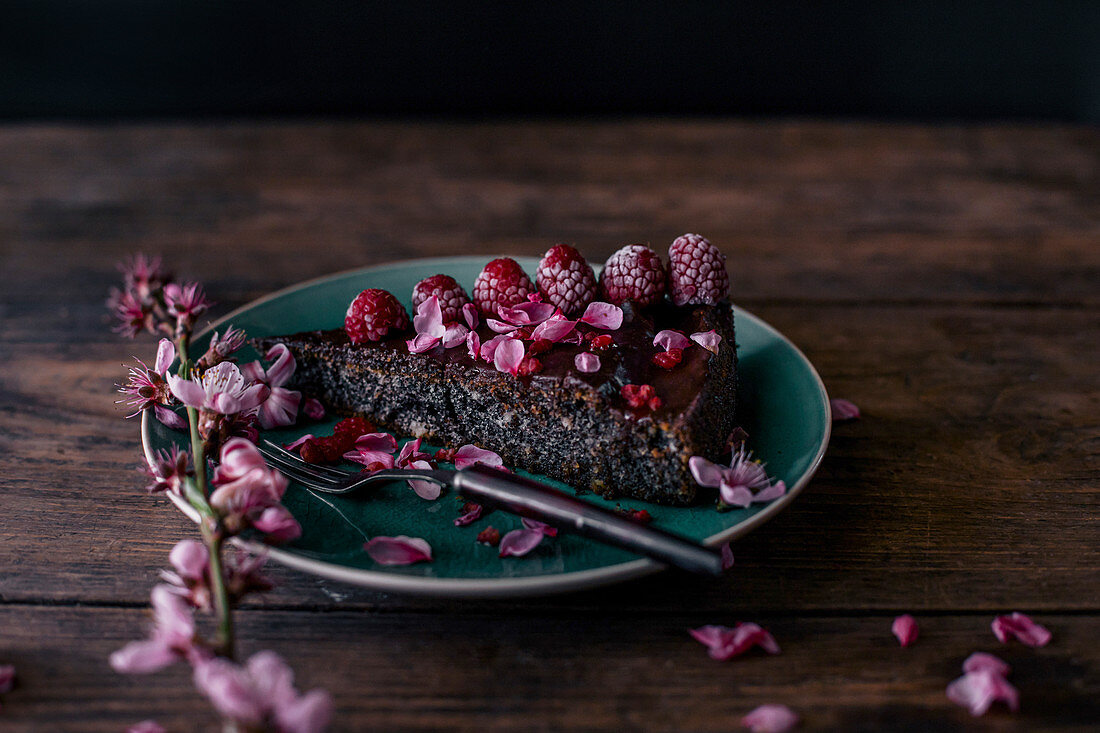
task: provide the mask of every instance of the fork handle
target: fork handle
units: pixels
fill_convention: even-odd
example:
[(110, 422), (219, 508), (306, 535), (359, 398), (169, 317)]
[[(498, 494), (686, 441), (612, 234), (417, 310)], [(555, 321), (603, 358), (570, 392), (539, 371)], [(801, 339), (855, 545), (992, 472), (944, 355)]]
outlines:
[(661, 530), (641, 524), (577, 498), (550, 486), (489, 467), (475, 465), (456, 472), (453, 478), (453, 487), (462, 495), (483, 505), (541, 521), (565, 531), (569, 531), (607, 544), (620, 547), (691, 572), (716, 576), (722, 574), (722, 562), (720, 554), (691, 541)]

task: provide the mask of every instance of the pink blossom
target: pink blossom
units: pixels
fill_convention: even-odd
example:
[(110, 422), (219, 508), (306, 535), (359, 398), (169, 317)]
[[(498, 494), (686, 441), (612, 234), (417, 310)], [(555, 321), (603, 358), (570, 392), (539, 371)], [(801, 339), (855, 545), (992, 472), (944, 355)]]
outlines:
[(718, 346), (722, 340), (722, 336), (717, 333), (714, 329), (704, 332), (698, 332), (690, 334), (690, 339), (709, 351), (716, 354), (718, 353)]
[(394, 537), (382, 536), (374, 537), (363, 546), (373, 561), (381, 565), (407, 565), (422, 562), (430, 562), (432, 558), (431, 546), (423, 538), (414, 538), (401, 535)]
[(624, 316), (622, 309), (610, 303), (595, 301), (588, 305), (580, 321), (596, 328), (608, 330), (616, 330), (621, 327)]
[(252, 517), (252, 526), (264, 534), (265, 541), (278, 544), (295, 539), (301, 536), (302, 530), (301, 526), (286, 507), (278, 504), (264, 508), (257, 516)]
[(653, 345), (665, 350), (676, 349), (685, 349), (691, 345), (691, 341), (680, 331), (666, 329), (661, 331), (656, 334), (653, 340)]
[(143, 253), (136, 253), (118, 264), (117, 268), (123, 275), (125, 287), (143, 301), (149, 300), (171, 279), (171, 275), (162, 267), (162, 258), (155, 256), (149, 257)]
[(690, 630), (691, 636), (707, 647), (709, 656), (715, 660), (724, 661), (744, 653), (754, 646), (758, 646), (771, 655), (780, 653), (780, 649), (773, 636), (763, 628), (754, 623), (739, 623), (732, 627), (710, 625)]
[(601, 361), (598, 356), (589, 352), (583, 352), (576, 355), (574, 361), (576, 369), (583, 373), (591, 373), (599, 371), (601, 367)]
[(150, 493), (157, 493), (165, 490), (180, 497), (183, 493), (183, 482), (193, 474), (190, 463), (190, 453), (181, 450), (178, 445), (172, 445), (169, 449), (157, 451), (153, 456), (153, 461), (146, 464), (145, 472), (153, 480), (145, 489)]
[(948, 685), (946, 695), (953, 702), (968, 709), (973, 716), (982, 716), (995, 701), (999, 700), (1005, 703), (1011, 711), (1016, 711), (1019, 705), (1018, 692), (1005, 678), (1010, 670), (1009, 666), (995, 656), (984, 653), (974, 653), (963, 664), (964, 674)]
[(216, 487), (210, 497), (210, 504), (224, 514), (223, 522), (230, 531), (238, 531), (247, 526), (252, 526), (266, 534), (267, 541), (280, 542), (295, 538), (301, 535), (300, 525), (280, 503), (287, 486), (287, 480), (282, 474), (269, 468), (253, 444), (242, 438), (232, 438), (223, 445), (219, 464), (211, 480)]
[(733, 454), (728, 468), (717, 465), (700, 456), (692, 456), (689, 460), (689, 469), (698, 484), (706, 487), (719, 488), (720, 499), (723, 504), (730, 506), (746, 507), (753, 503), (771, 501), (784, 495), (786, 491), (785, 483), (781, 480), (773, 483), (767, 475), (764, 465), (753, 459), (751, 451), (747, 451), (742, 444)]
[(1025, 614), (1015, 612), (1010, 615), (998, 616), (992, 623), (992, 629), (994, 634), (1000, 642), (1007, 643), (1010, 637), (1014, 637), (1021, 642), (1031, 647), (1041, 647), (1047, 645), (1053, 636), (1049, 630), (1033, 621)]
[(299, 405), (302, 397), (301, 392), (283, 388), (296, 371), (296, 363), (290, 350), (282, 343), (273, 346), (265, 356), (265, 360), (273, 362), (272, 366), (265, 370), (259, 362), (253, 362), (244, 366), (241, 371), (245, 378), (254, 383), (265, 384), (270, 388), (269, 393), (259, 407), (258, 418), (261, 428), (267, 430), (277, 427), (289, 426), (296, 422)]
[(832, 418), (834, 422), (852, 420), (860, 418), (861, 414), (859, 407), (853, 403), (847, 400), (838, 398), (830, 399), (830, 406), (832, 414)]
[(493, 357), (493, 364), (498, 371), (512, 374), (513, 376), (517, 374), (519, 366), (523, 359), (526, 350), (523, 342), (518, 339), (508, 338), (496, 347)]
[(216, 330), (212, 335), (206, 351), (197, 363), (197, 367), (204, 370), (224, 361), (229, 360), (231, 356), (243, 346), (246, 338), (244, 331), (230, 326), (222, 336)]
[(190, 324), (199, 316), (207, 310), (212, 304), (205, 296), (201, 284), (195, 282), (182, 285), (172, 282), (165, 285), (163, 291), (164, 298), (168, 313), (184, 323)]
[(156, 329), (154, 317), (150, 306), (131, 291), (121, 291), (113, 289), (107, 303), (117, 322), (112, 330), (128, 338), (135, 338), (137, 334), (146, 331), (154, 333)]
[(241, 725), (274, 730), (280, 733), (318, 733), (328, 726), (332, 716), (333, 708), (331, 697), (323, 690), (314, 690), (302, 695), (293, 687), (293, 672), (279, 656), (267, 650), (253, 655), (243, 667), (223, 658), (215, 658), (195, 666), (194, 682), (197, 689), (205, 695), (220, 714)]
[(765, 704), (756, 708), (741, 719), (741, 725), (755, 733), (784, 733), (791, 730), (798, 725), (800, 719), (798, 715), (785, 705), (771, 704)]
[(462, 446), (453, 453), (453, 462), (458, 470), (477, 464), (499, 468), (503, 468), (503, 462), (500, 456), (496, 453), (492, 451), (480, 448), (471, 444), (467, 444)]
[(169, 560), (179, 577), (186, 581), (201, 582), (209, 575), (209, 551), (203, 543), (195, 540), (182, 540), (174, 546), (169, 555)]
[(249, 383), (236, 365), (229, 362), (222, 362), (203, 373), (200, 378), (184, 379), (170, 373), (167, 377), (172, 394), (187, 406), (226, 415), (249, 411), (259, 407), (267, 397), (270, 391), (267, 385)]
[(135, 411), (126, 417), (133, 417), (148, 409), (169, 404), (171, 400), (171, 393), (166, 380), (166, 374), (175, 357), (175, 347), (169, 339), (161, 339), (159, 345), (154, 367), (150, 369), (141, 359), (135, 359), (139, 366), (130, 366), (126, 384), (119, 387), (118, 391), (128, 397), (125, 403)]
[[(442, 486), (434, 481), (417, 480), (407, 480), (409, 486), (420, 498), (431, 501), (438, 499), (442, 492)], [(407, 467), (415, 469), (432, 470), (432, 465), (425, 460), (414, 460), (409, 463)]]
[(185, 600), (168, 585), (157, 585), (152, 589), (151, 600), (154, 613), (154, 626), (149, 639), (132, 642), (110, 655), (110, 665), (117, 671), (123, 673), (146, 673), (156, 671), (182, 658), (203, 656), (201, 652), (193, 646), (195, 627), (192, 612)]
[(538, 325), (548, 319), (557, 311), (553, 305), (536, 301), (529, 301), (510, 307), (498, 306), (497, 312), (501, 319), (510, 325), (518, 327)]
[(915, 642), (918, 637), (919, 629), (914, 617), (908, 614), (904, 614), (895, 618), (892, 624), (891, 631), (902, 647), (906, 647)]

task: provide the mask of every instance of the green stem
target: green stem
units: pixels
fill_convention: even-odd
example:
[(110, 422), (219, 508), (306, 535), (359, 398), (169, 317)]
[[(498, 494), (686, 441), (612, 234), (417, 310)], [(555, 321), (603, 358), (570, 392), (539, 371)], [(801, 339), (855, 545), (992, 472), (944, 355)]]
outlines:
[(217, 528), (211, 528), (207, 523), (203, 523), (203, 537), (210, 553), (210, 571), (215, 613), (217, 620), (216, 646), (220, 654), (231, 659), (235, 658), (235, 648), (233, 619), (223, 572), (221, 556), (223, 541)]
[[(188, 416), (192, 453), (198, 487), (204, 497), (209, 497), (204, 450), (204, 445), (198, 430), (198, 412), (195, 408), (187, 407), (186, 411)], [(193, 366), (188, 355), (189, 337), (186, 333), (179, 337), (177, 344), (177, 349), (181, 363), (179, 370), (179, 376), (185, 379), (190, 378)]]

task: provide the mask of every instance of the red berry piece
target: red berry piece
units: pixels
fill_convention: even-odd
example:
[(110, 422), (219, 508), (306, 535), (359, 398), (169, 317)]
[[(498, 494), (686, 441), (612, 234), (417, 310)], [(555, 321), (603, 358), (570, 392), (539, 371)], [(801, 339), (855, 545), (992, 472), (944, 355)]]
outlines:
[(648, 400), (647, 405), (651, 411), (655, 411), (660, 408), (663, 404), (661, 399), (657, 396), (653, 396)]
[(541, 361), (536, 358), (527, 355), (521, 362), (517, 370), (517, 375), (522, 376), (529, 376), (541, 372), (543, 367)]
[(461, 312), (462, 306), (471, 301), (465, 290), (450, 275), (438, 274), (420, 281), (414, 288), (412, 294), (412, 304), (414, 311), (426, 300), (433, 295), (437, 297), (442, 313), (444, 323), (458, 320)]
[(453, 462), (455, 451), (445, 448), (441, 448), (434, 454), (434, 460), (437, 462)]
[(651, 400), (655, 398), (655, 390), (651, 385), (645, 384), (641, 385), (627, 384), (621, 388), (621, 395), (626, 402), (628, 406), (635, 410), (644, 409)]
[(596, 279), (591, 267), (574, 247), (566, 244), (557, 244), (545, 253), (537, 268), (536, 279), (539, 291), (547, 302), (561, 309), (566, 316), (579, 315), (595, 298), (597, 288)]
[(640, 306), (650, 305), (658, 301), (664, 296), (666, 289), (666, 269), (659, 255), (650, 248), (640, 244), (633, 244), (619, 249), (606, 262), (600, 276), (600, 291), (603, 299), (618, 306), (629, 300)]
[(316, 440), (311, 439), (304, 442), (299, 448), (301, 459), (309, 463), (320, 464), (325, 462), (324, 452), (318, 444)]
[(547, 339), (536, 339), (527, 347), (527, 353), (532, 355), (548, 352), (554, 343)]
[(651, 360), (657, 365), (667, 370), (671, 370), (682, 361), (682, 349), (673, 348), (655, 355)]
[(331, 436), (318, 439), (317, 442), (323, 453), (326, 463), (340, 463), (344, 452), (347, 452), (344, 446), (344, 441), (338, 436)]
[(365, 434), (376, 432), (377, 428), (373, 423), (362, 417), (357, 416), (340, 420), (334, 427), (334, 434), (342, 436), (345, 435), (350, 435), (353, 440)]
[(490, 526), (480, 532), (477, 536), (476, 541), (479, 543), (494, 546), (498, 546), (501, 538), (500, 531)]
[(729, 277), (725, 267), (726, 257), (712, 244), (702, 236), (688, 233), (678, 237), (671, 245), (669, 251), (669, 292), (674, 303), (679, 306), (690, 304), (714, 304), (729, 297)]
[(499, 258), (488, 263), (476, 279), (473, 291), (473, 301), (483, 315), (495, 318), (499, 317), (497, 310), (499, 306), (511, 307), (528, 300), (528, 295), (536, 292), (534, 285), (518, 263), (510, 258)]
[(379, 341), (389, 333), (407, 329), (410, 322), (406, 311), (399, 301), (389, 292), (379, 289), (368, 289), (361, 292), (350, 305), (345, 316), (345, 330), (353, 343), (362, 343), (366, 341)]
[(647, 524), (653, 521), (653, 516), (646, 510), (634, 510), (623, 508), (617, 508), (616, 512), (625, 517), (641, 524)]
[(598, 351), (604, 351), (610, 348), (614, 342), (612, 336), (608, 334), (600, 334), (591, 339), (589, 346), (591, 350)]

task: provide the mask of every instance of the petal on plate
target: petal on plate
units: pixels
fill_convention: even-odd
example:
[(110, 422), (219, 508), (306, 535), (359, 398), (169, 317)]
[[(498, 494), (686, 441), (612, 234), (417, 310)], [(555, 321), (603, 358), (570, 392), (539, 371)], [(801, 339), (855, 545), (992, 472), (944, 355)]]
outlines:
[(314, 434), (306, 434), (287, 444), (283, 444), (283, 448), (289, 451), (297, 449), (307, 441), (315, 438)]
[(286, 344), (277, 343), (265, 354), (265, 359), (273, 364), (266, 372), (266, 381), (272, 387), (280, 387), (286, 383), (294, 373), (296, 369), (296, 362)]
[(324, 418), (325, 414), (325, 409), (321, 402), (314, 398), (307, 398), (302, 402), (301, 410), (307, 417), (313, 420), (320, 420)]
[(558, 533), (558, 529), (540, 521), (524, 517), (521, 520), (522, 525), (527, 529), (538, 531), (544, 535), (550, 537), (556, 537)]
[(503, 468), (503, 462), (501, 457), (496, 453), (492, 451), (480, 448), (471, 444), (461, 446), (452, 456), (457, 471), (472, 465), (477, 464), (500, 468)]
[(721, 547), (722, 569), (727, 570), (733, 567), (735, 563), (735, 559), (729, 542), (725, 542)]
[(368, 433), (361, 436), (356, 440), (355, 445), (356, 449), (368, 451), (382, 451), (392, 453), (397, 450), (397, 442), (395, 436), (389, 433), (380, 432), (382, 433)]
[(407, 565), (422, 562), (428, 562), (432, 560), (431, 548), (427, 541), (421, 538), (414, 538), (401, 535), (396, 537), (382, 536), (375, 537), (364, 545), (364, 549), (374, 562), (383, 565)]
[(499, 551), (499, 557), (521, 557), (527, 555), (539, 545), (545, 535), (539, 530), (523, 528), (510, 531), (500, 540)]
[(700, 456), (693, 456), (689, 458), (689, 468), (694, 478), (699, 485), (706, 487), (718, 487), (722, 482), (726, 469)]
[(908, 614), (904, 614), (895, 618), (891, 627), (891, 631), (902, 647), (906, 647), (912, 644), (918, 638), (919, 628), (913, 616)]
[(472, 502), (465, 505), (470, 508), (454, 520), (455, 526), (466, 526), (474, 522), (482, 516), (484, 509), (482, 505)]

